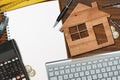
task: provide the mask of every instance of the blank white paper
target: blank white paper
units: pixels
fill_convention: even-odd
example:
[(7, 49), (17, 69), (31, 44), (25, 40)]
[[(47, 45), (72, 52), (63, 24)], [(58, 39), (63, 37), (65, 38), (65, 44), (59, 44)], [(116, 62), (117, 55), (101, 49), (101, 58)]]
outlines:
[(45, 64), (47, 62), (63, 59), (66, 59), (67, 57), (66, 49), (65, 44), (63, 32), (62, 34), (59, 30), (59, 29), (62, 25), (60, 22), (54, 29), (53, 26), (54, 24), (56, 19), (60, 12), (59, 7), (58, 1), (49, 1), (51, 2), (46, 2), (37, 4), (22, 8), (7, 12), (6, 13), (9, 18), (9, 22), (8, 25), (10, 32), (11, 39), (15, 39), (19, 48), (20, 51), (25, 65), (30, 65), (36, 72), (36, 76), (31, 78), (31, 80), (48, 80), (47, 75)]

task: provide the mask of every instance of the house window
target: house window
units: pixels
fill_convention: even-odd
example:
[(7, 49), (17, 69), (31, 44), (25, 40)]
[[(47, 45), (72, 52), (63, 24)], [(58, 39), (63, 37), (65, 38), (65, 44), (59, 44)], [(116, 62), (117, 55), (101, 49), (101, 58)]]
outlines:
[(72, 40), (73, 41), (84, 38), (89, 36), (88, 31), (85, 24), (86, 23), (75, 26), (69, 28), (69, 30)]

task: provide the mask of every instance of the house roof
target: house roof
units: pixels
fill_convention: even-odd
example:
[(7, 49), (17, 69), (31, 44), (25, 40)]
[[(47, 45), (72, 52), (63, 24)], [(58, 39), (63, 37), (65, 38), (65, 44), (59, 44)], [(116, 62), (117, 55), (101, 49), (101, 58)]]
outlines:
[(78, 4), (75, 8), (71, 14), (64, 23), (61, 28), (60, 31), (62, 31), (66, 28), (81, 24), (89, 21), (92, 20), (102, 17), (109, 17), (110, 15), (109, 14), (99, 10), (98, 7), (97, 3), (95, 2), (93, 2), (92, 5), (92, 7), (87, 6), (83, 4), (79, 3)]

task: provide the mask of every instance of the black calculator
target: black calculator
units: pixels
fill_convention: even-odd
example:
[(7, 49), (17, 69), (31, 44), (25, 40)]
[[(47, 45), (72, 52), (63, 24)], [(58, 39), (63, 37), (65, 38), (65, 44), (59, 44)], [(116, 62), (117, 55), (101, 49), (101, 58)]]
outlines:
[(23, 63), (23, 61), (18, 48), (16, 43), (14, 39), (7, 41), (1, 44), (0, 45), (0, 80), (30, 80), (28, 76), (27, 72)]

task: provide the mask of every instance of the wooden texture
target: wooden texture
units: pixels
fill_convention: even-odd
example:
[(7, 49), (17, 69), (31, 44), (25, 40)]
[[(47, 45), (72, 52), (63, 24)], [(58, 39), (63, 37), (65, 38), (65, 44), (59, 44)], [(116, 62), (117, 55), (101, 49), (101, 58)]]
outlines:
[(2, 20), (3, 14), (0, 14), (0, 23)]
[[(0, 38), (0, 44), (8, 40), (7, 31), (5, 30)], [(2, 20), (3, 15), (4, 16), (2, 12), (0, 15), (0, 23)]]
[[(110, 45), (114, 44), (114, 42), (110, 28), (107, 18), (108, 16), (109, 18), (109, 14), (106, 13), (99, 10), (96, 2), (93, 2), (92, 5), (92, 7), (89, 7), (86, 9), (82, 9), (83, 4), (78, 4), (71, 14), (67, 19), (64, 24), (63, 23), (62, 29), (65, 35), (65, 37), (67, 41), (71, 56), (75, 56), (79, 54), (85, 53), (96, 49), (104, 47)], [(104, 40), (101, 40), (97, 41), (97, 38), (101, 39), (102, 38), (98, 38), (102, 35), (100, 35), (97, 37), (96, 38), (97, 34), (95, 36), (95, 33), (93, 29), (95, 28), (92, 28), (96, 25), (98, 25), (96, 29), (100, 27), (99, 24), (101, 24), (104, 26), (100, 29), (104, 28), (103, 31), (104, 32), (102, 36), (103, 36), (104, 35), (107, 40), (104, 42), (100, 44), (98, 43)], [(80, 26), (76, 28), (75, 26), (76, 26), (78, 25)], [(94, 13), (96, 13), (95, 15), (91, 15)], [(84, 7), (88, 7), (87, 6), (84, 5)], [(73, 37), (74, 39), (70, 38)], [(87, 33), (87, 31), (88, 32), (88, 36)], [(85, 35), (86, 33), (86, 36), (83, 35)], [(91, 46), (92, 44), (92, 48)], [(84, 23), (86, 24), (83, 24)], [(80, 24), (82, 25), (79, 25)]]
[[(97, 2), (99, 6), (99, 9), (111, 15), (111, 19), (115, 20), (116, 21), (120, 24), (120, 9), (112, 8), (104, 8), (100, 7), (106, 4), (109, 4), (115, 2), (119, 2), (119, 0), (74, 0), (72, 4), (69, 8), (69, 9), (65, 15), (62, 21), (63, 21), (64, 24), (65, 21), (74, 9), (78, 3), (82, 3), (87, 5), (91, 7), (91, 3), (94, 1), (98, 1)], [(104, 52), (106, 52), (118, 50), (120, 49), (120, 36), (118, 39), (114, 40), (115, 42), (115, 44), (110, 46), (99, 49), (85, 53), (86, 54), (77, 55), (79, 56), (72, 57), (70, 54), (70, 51), (68, 47), (67, 40), (65, 38), (66, 45), (67, 47), (66, 47), (68, 55), (68, 59), (69, 58), (73, 57), (72, 58), (81, 57), (88, 56), (101, 53)], [(66, 4), (67, 0), (59, 0), (60, 4), (60, 9), (64, 9), (63, 8)], [(120, 34), (120, 31), (116, 30), (119, 32)], [(91, 14), (93, 15), (96, 13)], [(110, 25), (112, 25), (111, 22)], [(99, 33), (101, 33), (100, 30)]]
[[(70, 18), (67, 18), (62, 27), (61, 30), (65, 27), (65, 28), (68, 27), (69, 27), (81, 24), (82, 23), (93, 20), (97, 18), (105, 17), (103, 16), (109, 17), (109, 14), (106, 13), (99, 10), (98, 11), (98, 6), (97, 6), (93, 8), (94, 7), (83, 6), (83, 4), (78, 4), (73, 11), (69, 17)], [(97, 4), (96, 2), (95, 6)], [(97, 14), (94, 14), (95, 13)]]

